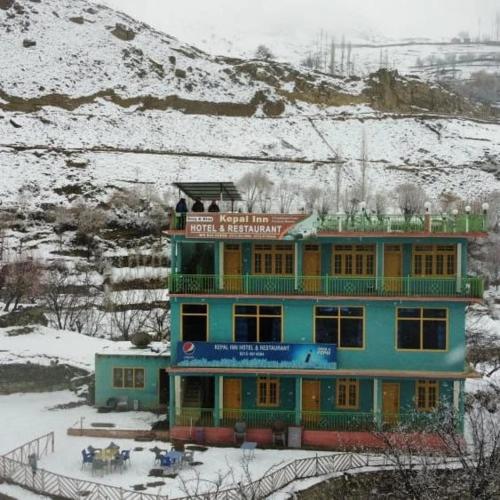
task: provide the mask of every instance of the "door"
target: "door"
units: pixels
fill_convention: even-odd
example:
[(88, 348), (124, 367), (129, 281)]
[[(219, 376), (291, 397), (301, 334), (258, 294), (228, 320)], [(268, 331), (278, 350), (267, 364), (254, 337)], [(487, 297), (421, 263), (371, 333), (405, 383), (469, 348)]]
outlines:
[(230, 244), (226, 243), (224, 247), (224, 290), (230, 292), (236, 292), (241, 291), (242, 281), (241, 248), (241, 244)]
[(159, 404), (161, 408), (166, 408), (169, 403), (169, 379), (168, 372), (164, 369), (159, 369), (159, 385), (158, 383), (159, 390)]
[(224, 423), (226, 426), (229, 422), (230, 425), (240, 420), (241, 398), (241, 379), (229, 378), (223, 378), (223, 411)]
[(314, 428), (319, 421), (320, 417), (320, 380), (302, 380), (302, 416), (303, 422), (306, 428)]
[(304, 291), (312, 293), (320, 291), (321, 281), (320, 282), (321, 266), (321, 257), (320, 246), (316, 244), (306, 244), (304, 250), (303, 266), (304, 286)]
[(382, 407), (383, 421), (383, 425), (392, 425), (397, 424), (399, 417), (399, 412), (400, 406), (399, 402), (400, 398), (400, 387), (398, 383), (383, 383), (382, 389), (383, 393)]
[(402, 291), (402, 252), (401, 245), (384, 245), (384, 291), (394, 294)]

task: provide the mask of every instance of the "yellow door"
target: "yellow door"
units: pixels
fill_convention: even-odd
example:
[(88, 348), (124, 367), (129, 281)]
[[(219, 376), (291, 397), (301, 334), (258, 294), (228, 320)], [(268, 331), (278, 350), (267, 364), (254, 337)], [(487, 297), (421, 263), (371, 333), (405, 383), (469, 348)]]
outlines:
[(320, 417), (319, 413), (320, 411), (320, 380), (302, 380), (302, 403), (303, 421), (306, 427), (309, 425), (317, 423)]
[(224, 290), (231, 292), (236, 292), (241, 291), (242, 283), (242, 279), (241, 248), (239, 244), (225, 244), (224, 249)]
[(400, 387), (398, 383), (383, 383), (382, 387), (383, 395), (382, 406), (383, 422), (384, 424), (393, 425), (397, 423), (399, 419), (400, 399)]
[(229, 378), (223, 378), (223, 403), (224, 423), (234, 423), (240, 419), (241, 397), (241, 379)]
[(402, 289), (402, 282), (401, 278), (402, 274), (402, 254), (401, 245), (385, 245), (384, 252), (384, 272), (385, 284), (384, 288), (386, 292), (399, 293)]
[(304, 291), (309, 292), (320, 292), (320, 287), (321, 259), (320, 246), (315, 244), (305, 245), (303, 261)]

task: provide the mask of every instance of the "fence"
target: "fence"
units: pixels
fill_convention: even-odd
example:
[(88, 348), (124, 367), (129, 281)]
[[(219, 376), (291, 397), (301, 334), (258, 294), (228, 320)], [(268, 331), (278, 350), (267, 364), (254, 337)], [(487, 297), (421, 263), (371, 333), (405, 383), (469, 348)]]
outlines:
[(44, 456), (48, 455), (50, 452), (54, 452), (54, 447), (55, 441), (54, 436), (54, 432), (51, 432), (34, 439), (8, 452), (3, 456), (24, 464), (28, 464), (28, 457), (33, 454), (35, 454), (38, 460)]
[[(88, 500), (168, 500), (168, 496), (133, 491), (118, 487), (65, 476), (42, 469), (34, 471), (27, 462), (29, 454), (37, 452), (39, 458), (54, 450), (54, 433), (49, 433), (25, 444), (0, 457), (0, 477), (3, 479), (39, 493), (74, 500), (84, 498)], [(185, 497), (179, 497), (174, 500), (188, 500), (194, 498), (206, 500), (240, 500), (244, 498), (255, 500), (265, 498), (296, 480), (309, 478), (371, 466), (388, 466), (387, 458), (374, 455), (365, 455), (350, 453), (338, 453), (295, 460), (272, 472), (267, 473), (259, 479), (218, 491), (196, 494)]]

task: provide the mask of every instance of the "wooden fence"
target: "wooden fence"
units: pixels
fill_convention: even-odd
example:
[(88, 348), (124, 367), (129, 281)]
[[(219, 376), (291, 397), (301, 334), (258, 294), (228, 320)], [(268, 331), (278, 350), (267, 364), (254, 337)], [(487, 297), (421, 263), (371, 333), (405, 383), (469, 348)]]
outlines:
[[(54, 433), (49, 433), (25, 444), (0, 457), (0, 478), (42, 494), (51, 495), (72, 500), (86, 499), (91, 500), (168, 500), (168, 496), (140, 492), (95, 482), (65, 476), (42, 469), (33, 470), (27, 459), (33, 452), (40, 458), (54, 451)], [(188, 500), (194, 498), (206, 500), (233, 500), (250, 499), (255, 500), (265, 498), (296, 480), (320, 476), (337, 472), (343, 472), (369, 466), (387, 465), (386, 460), (379, 456), (350, 453), (338, 453), (295, 460), (265, 475), (259, 479), (221, 490), (204, 493), (195, 493), (189, 496), (177, 498), (176, 500)]]

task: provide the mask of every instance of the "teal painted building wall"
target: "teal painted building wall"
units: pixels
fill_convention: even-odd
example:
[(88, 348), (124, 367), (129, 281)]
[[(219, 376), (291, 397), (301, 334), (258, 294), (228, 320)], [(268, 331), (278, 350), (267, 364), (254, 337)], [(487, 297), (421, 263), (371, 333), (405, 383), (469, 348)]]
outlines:
[[(170, 357), (152, 355), (96, 354), (95, 359), (95, 402), (96, 406), (104, 406), (109, 398), (128, 397), (129, 408), (132, 409), (134, 400), (139, 400), (139, 410), (154, 410), (159, 407), (160, 375), (160, 371), (168, 367), (170, 363)], [(145, 372), (145, 379), (144, 388), (140, 389), (128, 388), (117, 388), (113, 387), (113, 368), (144, 368)], [(166, 387), (168, 391), (168, 381)]]
[[(369, 369), (463, 371), (465, 352), (465, 304), (460, 302), (422, 301), (400, 301), (384, 300), (362, 301), (354, 299), (337, 301), (305, 299), (301, 300), (270, 298), (261, 299), (239, 298), (236, 303), (234, 299), (218, 298), (206, 298), (202, 299), (171, 297), (172, 324), (172, 339), (174, 343), (180, 339), (181, 321), (181, 303), (208, 303), (208, 342), (233, 342), (233, 304), (271, 304), (283, 306), (282, 327), (282, 343), (314, 343), (314, 306), (319, 305), (364, 306), (364, 349), (346, 349), (338, 348), (338, 369), (358, 368)], [(446, 308), (448, 312), (448, 330), (447, 351), (408, 351), (396, 349), (396, 310), (400, 307), (412, 307)], [(175, 348), (172, 354), (175, 364)]]

